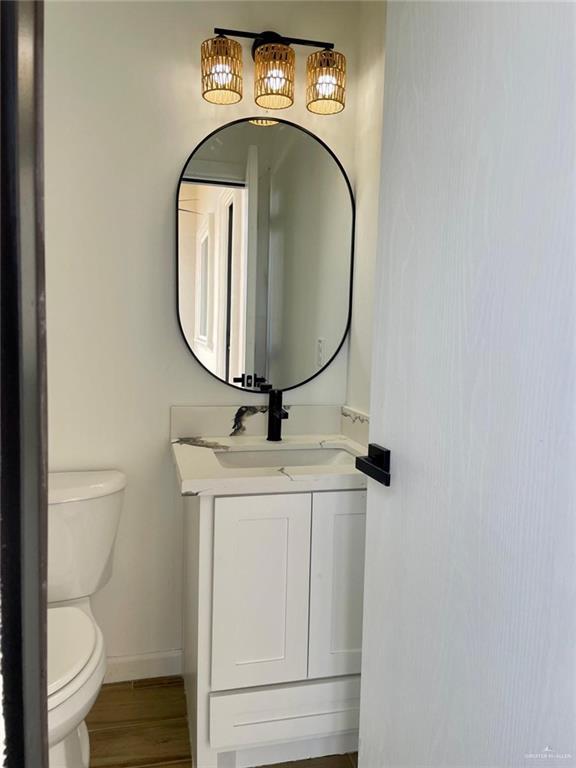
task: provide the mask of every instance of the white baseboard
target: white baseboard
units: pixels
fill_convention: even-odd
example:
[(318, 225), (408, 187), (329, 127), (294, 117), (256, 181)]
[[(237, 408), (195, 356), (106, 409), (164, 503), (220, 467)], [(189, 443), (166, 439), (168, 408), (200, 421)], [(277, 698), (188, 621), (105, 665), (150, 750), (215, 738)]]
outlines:
[(131, 656), (107, 657), (107, 669), (104, 682), (111, 683), (166, 676), (178, 675), (182, 674), (182, 650), (169, 650)]
[(295, 741), (277, 745), (270, 745), (237, 751), (236, 753), (220, 753), (218, 761), (218, 768), (232, 766), (236, 768), (244, 768), (303, 760), (316, 757), (354, 752), (358, 750), (358, 731), (311, 739), (309, 740)]

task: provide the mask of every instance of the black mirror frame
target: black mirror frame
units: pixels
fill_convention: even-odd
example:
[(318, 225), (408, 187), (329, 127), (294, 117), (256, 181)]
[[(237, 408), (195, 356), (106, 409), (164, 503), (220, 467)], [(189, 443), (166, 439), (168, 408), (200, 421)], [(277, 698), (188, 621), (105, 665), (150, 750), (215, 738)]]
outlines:
[[(324, 148), (336, 163), (345, 181), (350, 197), (352, 218), (351, 229), (349, 295), (347, 321), (341, 340), (333, 354), (321, 368), (308, 378), (296, 384), (284, 388), (276, 387), (274, 388), (285, 392), (302, 386), (312, 381), (327, 369), (339, 354), (349, 333), (351, 324), (353, 289), (356, 215), (356, 206), (353, 190), (348, 176), (340, 160), (328, 145), (309, 130), (296, 123), (274, 116), (275, 120), (280, 123), (291, 126), (307, 134)], [(175, 250), (176, 254), (176, 311), (179, 328), (185, 343), (190, 352), (199, 365), (217, 381), (237, 391), (259, 395), (263, 394), (257, 389), (243, 387), (223, 380), (204, 365), (194, 352), (184, 332), (180, 315), (179, 288), (179, 255), (178, 251), (179, 237), (179, 225), (178, 204), (180, 188), (187, 167), (195, 153), (216, 134), (226, 128), (242, 123), (257, 119), (262, 116), (251, 116), (242, 118), (223, 124), (206, 136), (187, 157), (177, 183), (175, 204), (176, 224)]]

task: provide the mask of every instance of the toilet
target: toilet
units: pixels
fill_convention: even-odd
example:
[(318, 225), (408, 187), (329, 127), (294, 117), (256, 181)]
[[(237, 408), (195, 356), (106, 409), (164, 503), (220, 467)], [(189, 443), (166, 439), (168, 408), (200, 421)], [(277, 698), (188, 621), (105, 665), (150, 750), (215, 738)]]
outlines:
[(106, 669), (106, 654), (102, 633), (93, 616), (89, 598), (108, 581), (111, 571), (112, 556), (127, 478), (120, 471), (102, 471), (49, 473), (48, 540), (48, 657), (47, 661), (48, 707), (49, 768), (89, 768), (89, 742), (87, 729), (84, 721), (100, 690)]

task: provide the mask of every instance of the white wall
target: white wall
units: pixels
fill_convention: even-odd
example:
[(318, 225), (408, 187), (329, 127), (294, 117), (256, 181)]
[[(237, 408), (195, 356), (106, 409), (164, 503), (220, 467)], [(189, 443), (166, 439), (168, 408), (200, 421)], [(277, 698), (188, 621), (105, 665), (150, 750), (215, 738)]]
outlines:
[(357, 99), (356, 106), (355, 150), (356, 238), (353, 299), (349, 349), (347, 403), (353, 408), (368, 413), (370, 404), (370, 378), (373, 330), (374, 276), (378, 237), (378, 216), (380, 199), (380, 161), (383, 119), (385, 3), (360, 3), (356, 25), (358, 37), (361, 42), (357, 59), (356, 82)]
[[(355, 182), (356, 62), (358, 4), (335, 3), (48, 2), (45, 46), (46, 228), (50, 464), (52, 469), (116, 466), (126, 471), (129, 481), (111, 583), (94, 599), (95, 612), (106, 636), (109, 655), (118, 656), (167, 651), (181, 647), (180, 606), (180, 516), (175, 505), (173, 472), (168, 447), (169, 405), (234, 403), (247, 398), (216, 382), (192, 359), (178, 330), (175, 302), (175, 200), (177, 180), (188, 154), (206, 134), (227, 121), (256, 113), (251, 94), (251, 59), (245, 54), (245, 99), (238, 105), (224, 108), (210, 105), (199, 96), (199, 44), (218, 25), (241, 28), (273, 28), (297, 36), (332, 38), (349, 59), (350, 78), (347, 109), (339, 116), (324, 118), (306, 112), (303, 96), (305, 48), (298, 51), (298, 102), (284, 116), (309, 128), (332, 147)], [(291, 402), (341, 403), (345, 401), (347, 360), (345, 349), (333, 366), (313, 383), (290, 394)], [(372, 172), (364, 162), (359, 178), (366, 180)]]

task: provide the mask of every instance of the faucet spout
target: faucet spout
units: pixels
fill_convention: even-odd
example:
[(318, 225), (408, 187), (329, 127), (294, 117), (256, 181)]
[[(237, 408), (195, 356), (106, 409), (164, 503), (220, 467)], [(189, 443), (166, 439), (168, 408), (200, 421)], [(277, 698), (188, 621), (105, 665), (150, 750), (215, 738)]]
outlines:
[(288, 418), (288, 411), (282, 406), (283, 398), (283, 394), (282, 390), (272, 389), (269, 392), (268, 423), (268, 430), (267, 441), (282, 441), (281, 429), (283, 420)]

